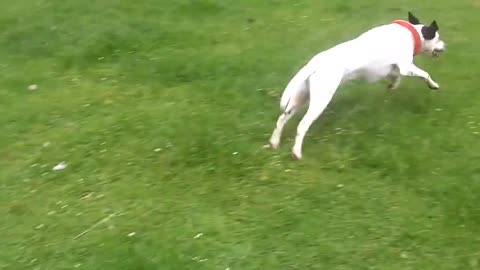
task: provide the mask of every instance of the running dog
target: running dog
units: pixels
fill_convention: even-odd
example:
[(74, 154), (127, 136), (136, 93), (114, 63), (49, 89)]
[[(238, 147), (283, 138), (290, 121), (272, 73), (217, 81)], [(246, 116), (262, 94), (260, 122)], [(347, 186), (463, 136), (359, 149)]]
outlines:
[(439, 84), (433, 80), (427, 72), (414, 65), (413, 58), (421, 53), (436, 57), (446, 49), (446, 45), (440, 38), (438, 25), (435, 20), (428, 26), (421, 23), (412, 13), (408, 11), (408, 20), (397, 20), (389, 24), (379, 26), (369, 30), (356, 38), (342, 43), (317, 54), (303, 67), (297, 73), (288, 84), (281, 98), (280, 105), (283, 112), (279, 117), (269, 143), (274, 150), (279, 147), (283, 128), (290, 118), (309, 100), (308, 109), (298, 126), (294, 145), (292, 149), (292, 156), (296, 159), (302, 159), (302, 146), (305, 135), (311, 125), (321, 114), (330, 102), (338, 87), (351, 80), (365, 80), (369, 82), (374, 82), (385, 78), (390, 81), (389, 88), (394, 89), (399, 86), (402, 76), (417, 77), (423, 79), (431, 89), (439, 89)]

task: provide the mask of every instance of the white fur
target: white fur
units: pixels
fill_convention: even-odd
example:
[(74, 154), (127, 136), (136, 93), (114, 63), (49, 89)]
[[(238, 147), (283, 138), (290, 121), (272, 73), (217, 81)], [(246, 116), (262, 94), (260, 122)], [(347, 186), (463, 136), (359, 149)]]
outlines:
[[(372, 82), (385, 78), (390, 79), (390, 88), (395, 89), (399, 84), (402, 76), (410, 76), (423, 78), (431, 89), (438, 89), (439, 85), (431, 78), (429, 74), (413, 64), (413, 57), (414, 43), (412, 33), (404, 27), (397, 24), (389, 24), (376, 27), (366, 32), (354, 39), (335, 46), (314, 56), (289, 82), (281, 98), (280, 105), (284, 111), (277, 120), (276, 126), (270, 138), (270, 143), (273, 149), (279, 148), (282, 130), (289, 119), (309, 100), (308, 110), (298, 126), (295, 141), (292, 152), (294, 158), (301, 159), (302, 155), (302, 146), (305, 135), (311, 125), (321, 114), (330, 102), (338, 87), (346, 82), (357, 79)], [(441, 41), (438, 32), (433, 40), (424, 40), (421, 31), (422, 25), (415, 25), (415, 29), (419, 32), (422, 42), (421, 52), (435, 56), (445, 49), (445, 43)]]

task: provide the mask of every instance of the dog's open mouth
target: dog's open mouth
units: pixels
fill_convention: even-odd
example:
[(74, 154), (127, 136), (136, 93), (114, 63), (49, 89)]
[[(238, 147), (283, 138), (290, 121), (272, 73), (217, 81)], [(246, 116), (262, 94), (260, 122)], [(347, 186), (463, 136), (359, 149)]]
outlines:
[(434, 49), (432, 52), (432, 56), (434, 57), (438, 57), (443, 51), (443, 50)]

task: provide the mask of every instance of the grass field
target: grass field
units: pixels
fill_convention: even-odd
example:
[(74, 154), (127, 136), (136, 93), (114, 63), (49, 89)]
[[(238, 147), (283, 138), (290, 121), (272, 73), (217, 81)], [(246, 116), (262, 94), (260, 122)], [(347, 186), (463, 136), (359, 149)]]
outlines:
[[(202, 270), (299, 269), (480, 269), (480, 91), (478, 35), (480, 2), (476, 0), (421, 2), (410, 0), (382, 1), (192, 0), (82, 1), (4, 0), (0, 12), (0, 127), (0, 269)], [(348, 85), (339, 91), (323, 116), (312, 126), (305, 141), (304, 160), (297, 162), (290, 160), (290, 150), (300, 114), (287, 125), (279, 152), (265, 148), (279, 113), (279, 97), (290, 78), (314, 54), (377, 25), (405, 18), (409, 9), (426, 23), (436, 19), (443, 39), (448, 43), (448, 50), (440, 59), (418, 58), (415, 63), (429, 72), (442, 88), (432, 92), (420, 79), (406, 78), (397, 91), (387, 91), (385, 83)], [(69, 165), (65, 170), (53, 172), (52, 168), (63, 160)], [(39, 85), (37, 90), (27, 90), (31, 84)]]

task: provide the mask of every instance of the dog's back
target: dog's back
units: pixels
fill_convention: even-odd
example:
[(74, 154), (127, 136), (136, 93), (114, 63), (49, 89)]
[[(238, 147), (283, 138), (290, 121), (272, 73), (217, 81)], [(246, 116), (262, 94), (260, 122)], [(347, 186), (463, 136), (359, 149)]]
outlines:
[(356, 38), (339, 44), (314, 56), (311, 60), (305, 67), (312, 72), (319, 70), (323, 72), (340, 72), (344, 73), (343, 82), (355, 79), (365, 79), (369, 81), (376, 81), (386, 76), (391, 70), (392, 64), (396, 63), (406, 58), (411, 57), (410, 52), (413, 51), (413, 44), (409, 35), (412, 35), (400, 26), (395, 24), (389, 24), (376, 27), (362, 34)]
[(307, 79), (314, 73), (319, 72), (326, 81), (331, 77), (329, 74), (342, 74), (341, 84), (357, 79), (364, 79), (371, 82), (376, 81), (388, 75), (391, 70), (392, 64), (401, 59), (407, 57), (410, 48), (413, 50), (412, 44), (408, 42), (410, 33), (399, 26), (394, 24), (388, 24), (379, 26), (365, 32), (356, 38), (339, 44), (317, 54), (303, 67), (298, 72), (291, 80), (288, 84), (282, 96), (280, 104), (282, 110), (286, 108), (291, 98), (297, 95), (303, 98), (307, 94)]

